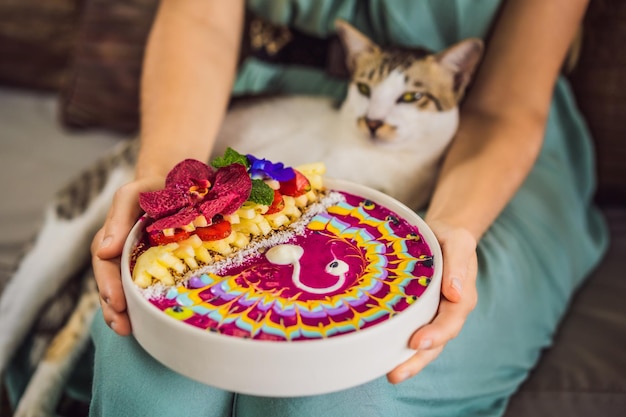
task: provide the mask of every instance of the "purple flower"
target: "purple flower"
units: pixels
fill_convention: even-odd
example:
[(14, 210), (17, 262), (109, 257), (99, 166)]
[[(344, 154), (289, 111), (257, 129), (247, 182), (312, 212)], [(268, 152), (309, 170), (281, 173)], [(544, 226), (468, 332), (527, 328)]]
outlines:
[(281, 182), (293, 179), (296, 175), (292, 167), (285, 167), (283, 163), (279, 162), (277, 163), (273, 163), (269, 160), (257, 158), (250, 154), (246, 155), (250, 163), (249, 172), (252, 179), (272, 179)]

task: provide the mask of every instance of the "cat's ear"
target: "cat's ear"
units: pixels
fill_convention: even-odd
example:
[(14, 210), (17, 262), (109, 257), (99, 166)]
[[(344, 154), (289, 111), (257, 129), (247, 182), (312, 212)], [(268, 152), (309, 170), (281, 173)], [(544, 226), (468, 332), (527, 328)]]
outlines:
[(335, 21), (335, 27), (337, 31), (337, 34), (344, 48), (346, 56), (346, 65), (351, 74), (355, 68), (356, 59), (360, 54), (368, 52), (375, 52), (380, 51), (380, 47), (365, 35), (344, 20), (339, 19)]
[(477, 38), (469, 38), (453, 45), (450, 47), (435, 55), (438, 62), (454, 72), (454, 90), (456, 95), (460, 98), (463, 94), (473, 75), (482, 57), (484, 48), (483, 41)]

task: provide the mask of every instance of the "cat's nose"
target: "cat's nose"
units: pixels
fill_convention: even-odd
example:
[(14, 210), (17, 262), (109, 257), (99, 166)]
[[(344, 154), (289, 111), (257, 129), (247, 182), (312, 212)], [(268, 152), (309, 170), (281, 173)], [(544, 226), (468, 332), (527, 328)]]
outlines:
[(383, 121), (379, 120), (374, 120), (366, 118), (365, 119), (365, 123), (371, 134), (373, 136), (375, 135), (377, 130), (383, 125)]

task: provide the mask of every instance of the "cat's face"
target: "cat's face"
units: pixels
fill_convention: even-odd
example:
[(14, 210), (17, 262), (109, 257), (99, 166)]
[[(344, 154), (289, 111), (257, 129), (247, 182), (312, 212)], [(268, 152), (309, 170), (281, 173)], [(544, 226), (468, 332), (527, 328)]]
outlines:
[(449, 135), (455, 131), (457, 126), (457, 100), (453, 92), (452, 78), (432, 56), (417, 58), (413, 55), (404, 53), (373, 52), (362, 54), (357, 60), (344, 107), (344, 111), (364, 136), (376, 142), (385, 143), (394, 143), (412, 140), (423, 142), (433, 135)]
[(482, 51), (482, 44), (477, 40), (464, 41), (437, 54), (427, 52), (423, 50), (395, 49), (383, 50), (353, 28), (338, 26), (340, 36), (347, 50), (348, 64), (352, 77), (347, 97), (342, 107), (343, 115), (366, 137), (377, 143), (387, 143), (418, 142), (426, 144), (431, 140), (449, 140), (456, 130), (458, 123), (458, 104)]

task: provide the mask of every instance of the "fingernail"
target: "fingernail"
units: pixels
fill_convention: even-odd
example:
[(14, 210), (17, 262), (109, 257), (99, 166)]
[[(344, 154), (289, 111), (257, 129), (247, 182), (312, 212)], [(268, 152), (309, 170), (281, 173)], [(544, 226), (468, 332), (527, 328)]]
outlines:
[(114, 332), (116, 328), (116, 323), (115, 321), (111, 321), (110, 325), (109, 326)]
[(462, 294), (462, 287), (463, 287), (462, 283), (460, 279), (455, 277), (456, 278), (452, 278), (451, 286), (460, 294), (458, 295)]
[(432, 339), (425, 339), (421, 341), (417, 349), (420, 350), (425, 350), (431, 348), (433, 344)]
[(104, 248), (109, 246), (110, 245), (112, 241), (112, 237), (110, 236), (108, 236), (104, 238), (101, 243), (100, 248)]

